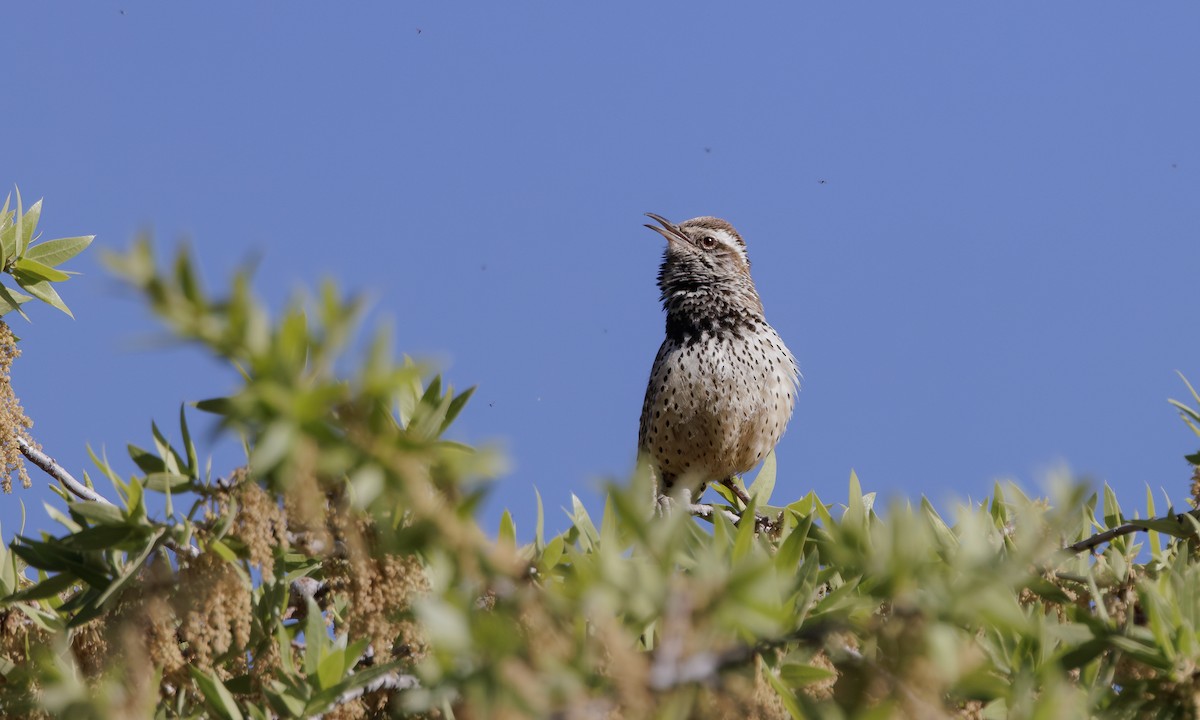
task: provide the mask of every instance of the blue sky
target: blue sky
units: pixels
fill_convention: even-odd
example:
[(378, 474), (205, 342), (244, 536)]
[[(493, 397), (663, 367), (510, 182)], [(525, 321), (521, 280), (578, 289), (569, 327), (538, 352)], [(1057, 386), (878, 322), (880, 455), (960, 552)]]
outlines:
[[(664, 326), (655, 283), (662, 238), (640, 226), (647, 210), (678, 220), (707, 213), (727, 218), (745, 235), (768, 317), (798, 357), (805, 379), (795, 416), (780, 446), (777, 501), (815, 490), (827, 501), (844, 499), (850, 470), (883, 496), (934, 499), (987, 495), (996, 479), (1011, 477), (1036, 490), (1056, 465), (1116, 487), (1128, 510), (1142, 505), (1146, 483), (1182, 503), (1197, 443), (1165, 400), (1187, 395), (1176, 370), (1200, 382), (1197, 279), (1200, 257), (1200, 64), (1195, 42), (1200, 6), (1194, 4), (974, 3), (193, 3), (107, 2), (21, 3), (8, 7), (0, 55), (8, 72), (3, 183), (19, 185), (26, 200), (45, 196), (45, 237), (96, 233), (96, 247), (124, 248), (139, 230), (152, 229), (163, 247), (188, 237), (212, 286), (246, 258), (260, 257), (258, 290), (274, 303), (327, 276), (372, 297), (379, 315), (395, 322), (398, 350), (439, 361), (451, 383), (480, 389), (454, 430), (459, 439), (500, 442), (512, 461), (482, 519), (492, 528), (501, 507), (512, 507), (522, 536), (531, 532), (535, 485), (552, 511), (576, 493), (597, 510), (601, 479), (624, 477), (632, 466), (642, 393)], [(45, 448), (78, 474), (89, 467), (85, 443), (121, 458), (125, 442), (149, 443), (149, 420), (172, 427), (180, 404), (231, 390), (230, 374), (195, 351), (138, 349), (158, 325), (99, 267), (94, 250), (74, 263), (84, 273), (63, 288), (77, 320), (37, 307), (31, 325), (9, 318), (24, 342), (13, 380)], [(45, 478), (34, 472), (37, 488), (0, 498), (4, 539), (11, 539), (23, 499), (31, 528), (47, 527)]]

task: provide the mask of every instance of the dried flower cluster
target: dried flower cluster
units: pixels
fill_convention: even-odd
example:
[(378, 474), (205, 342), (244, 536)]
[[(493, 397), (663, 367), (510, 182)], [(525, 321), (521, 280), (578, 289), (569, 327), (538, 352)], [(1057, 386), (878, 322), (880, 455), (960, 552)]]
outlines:
[(343, 508), (331, 512), (332, 532), (344, 550), (344, 556), (333, 558), (326, 562), (326, 575), (331, 591), (344, 593), (347, 599), (346, 629), (352, 636), (369, 638), (377, 652), (390, 653), (393, 647), (402, 648), (405, 656), (415, 659), (420, 655), (421, 640), (413, 624), (400, 616), (408, 609), (415, 597), (429, 588), (423, 565), (416, 557), (383, 553), (376, 545), (376, 530), (370, 520)]
[(278, 550), (288, 548), (288, 531), (287, 517), (276, 499), (255, 482), (243, 482), (236, 484), (235, 496), (238, 502), (238, 511), (234, 518), (231, 534), (240, 539), (247, 549), (250, 563), (255, 566), (266, 576), (274, 575), (275, 555)]
[(13, 390), (11, 380), (11, 370), (13, 362), (20, 354), (16, 339), (7, 323), (0, 319), (0, 487), (6, 494), (12, 491), (12, 479), (15, 474), (24, 488), (31, 484), (17, 441), (18, 435), (27, 441), (32, 442), (27, 431), (32, 425)]
[(250, 588), (246, 577), (239, 573), (236, 567), (211, 553), (203, 553), (188, 562), (180, 574), (180, 592), (176, 598), (176, 612), (180, 620), (179, 634), (187, 644), (186, 656), (193, 667), (207, 671), (213, 668), (215, 660), (231, 650), (244, 648), (250, 639), (250, 630), (253, 621)]

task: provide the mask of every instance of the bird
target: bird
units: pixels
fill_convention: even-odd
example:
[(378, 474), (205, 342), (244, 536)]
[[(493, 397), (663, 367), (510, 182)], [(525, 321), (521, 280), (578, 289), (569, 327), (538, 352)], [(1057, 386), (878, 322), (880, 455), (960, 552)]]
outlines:
[(657, 280), (666, 317), (664, 338), (652, 366), (641, 414), (638, 440), (639, 456), (649, 461), (656, 481), (659, 507), (670, 503), (683, 487), (695, 503), (710, 482), (722, 482), (746, 502), (750, 501), (733, 479), (757, 465), (778, 443), (792, 415), (801, 381), (797, 361), (774, 328), (766, 321), (762, 302), (752, 279), (745, 241), (729, 222), (709, 215), (674, 224), (658, 214), (645, 214), (659, 225), (644, 225), (667, 240)]

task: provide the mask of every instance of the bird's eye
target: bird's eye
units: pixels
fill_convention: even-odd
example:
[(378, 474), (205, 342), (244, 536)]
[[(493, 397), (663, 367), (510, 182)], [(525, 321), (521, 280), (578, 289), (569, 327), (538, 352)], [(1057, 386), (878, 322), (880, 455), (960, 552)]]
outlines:
[(702, 247), (709, 250), (714, 249), (717, 245), (717, 241), (713, 236), (709, 235), (703, 235), (700, 239), (700, 243)]

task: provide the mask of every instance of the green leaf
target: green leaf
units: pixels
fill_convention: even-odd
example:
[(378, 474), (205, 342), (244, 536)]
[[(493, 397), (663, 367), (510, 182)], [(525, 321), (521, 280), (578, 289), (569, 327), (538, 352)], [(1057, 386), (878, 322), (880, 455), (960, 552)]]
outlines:
[(13, 236), (11, 241), (12, 245), (12, 252), (6, 252), (6, 256), (10, 258), (19, 257), (24, 254), (24, 249), (21, 244), (24, 236), (24, 212), (19, 188), (15, 188), (17, 196), (17, 206), (15, 216), (15, 221), (12, 227)]
[(205, 302), (204, 295), (192, 266), (191, 256), (186, 247), (182, 247), (175, 256), (174, 267), (174, 282), (188, 301), (197, 306), (203, 306)]
[(233, 414), (234, 406), (232, 399), (228, 397), (217, 397), (194, 402), (194, 407), (201, 411), (219, 415), (228, 416)]
[(505, 546), (511, 549), (515, 549), (516, 545), (516, 531), (515, 524), (509, 511), (504, 510), (500, 519), (498, 533), (498, 544)]
[(735, 495), (733, 491), (723, 483), (711, 483), (709, 486), (714, 491), (734, 508), (738, 508), (742, 507), (742, 501)]
[(768, 504), (775, 486), (777, 471), (777, 463), (775, 451), (771, 450), (767, 455), (759, 472), (752, 483), (749, 494), (755, 504), (761, 507)]
[(25, 255), (25, 259), (36, 261), (51, 267), (55, 267), (77, 255), (89, 246), (94, 239), (95, 235), (61, 238), (42, 242), (30, 248)]
[(305, 642), (304, 667), (306, 675), (311, 678), (318, 677), (319, 666), (324, 653), (324, 649), (329, 643), (322, 613), (314, 600), (310, 596), (306, 600), (307, 610), (305, 622)]
[(1083, 666), (1096, 658), (1109, 648), (1107, 640), (1103, 638), (1094, 638), (1070, 649), (1062, 655), (1059, 661), (1065, 670), (1071, 670)]
[(550, 569), (556, 566), (563, 555), (565, 550), (565, 541), (563, 535), (558, 535), (551, 539), (546, 545), (541, 557), (541, 562), (546, 569)]
[(791, 687), (799, 687), (829, 679), (837, 675), (828, 669), (797, 663), (785, 663), (780, 669), (780, 678)]
[(66, 629), (66, 624), (63, 618), (56, 613), (49, 610), (44, 609), (38, 605), (23, 603), (16, 603), (15, 606), (18, 609), (39, 627), (44, 630), (50, 633), (56, 633)]
[(797, 527), (789, 533), (780, 546), (775, 558), (776, 566), (781, 573), (794, 573), (803, 555), (804, 545), (813, 524), (813, 515), (806, 515), (798, 519)]
[(30, 294), (73, 318), (73, 315), (54, 288), (46, 280), (38, 280), (34, 282), (26, 282), (24, 274), (17, 272), (14, 276), (20, 286)]
[(92, 527), (86, 528), (62, 538), (65, 546), (80, 550), (103, 550), (116, 546), (137, 535), (141, 532), (139, 528), (126, 525), (99, 525)]
[(162, 458), (147, 450), (133, 444), (127, 444), (127, 451), (130, 457), (142, 472), (147, 473), (160, 473), (168, 471), (166, 465)]
[(215, 553), (224, 560), (228, 562), (236, 562), (238, 558), (236, 553), (227, 545), (219, 539), (210, 539), (207, 544), (208, 549)]
[(34, 585), (16, 593), (4, 599), (6, 603), (14, 601), (29, 600), (37, 600), (56, 596), (61, 592), (73, 586), (80, 584), (80, 579), (71, 572), (61, 572)]
[(765, 669), (762, 673), (778, 696), (785, 709), (794, 720), (806, 720), (806, 716), (801, 710), (800, 706), (795, 696), (789, 688), (785, 686), (781, 680), (769, 669)]
[(180, 421), (182, 442), (186, 456), (187, 464), (187, 471), (189, 476), (194, 479), (199, 479), (198, 470), (199, 470), (196, 450), (195, 445), (191, 438), (186, 418), (185, 405), (181, 403), (180, 410)]
[[(19, 243), (17, 257), (24, 257), (29, 246), (35, 230), (40, 219), (40, 215), (42, 207), (42, 199), (39, 199), (25, 211), (24, 215), (21, 221), (21, 229), (17, 238)], [(18, 204), (20, 201), (18, 190)]]
[(189, 476), (181, 474), (161, 472), (163, 473), (150, 473), (145, 476), (145, 488), (157, 492), (164, 492), (173, 491), (187, 486), (193, 481)]
[(539, 492), (536, 487), (534, 489), (537, 502), (537, 509), (535, 533), (535, 550), (539, 552), (544, 548), (544, 511), (542, 499)]
[(35, 568), (54, 572), (70, 571), (92, 586), (106, 585), (109, 579), (105, 573), (86, 561), (84, 555), (80, 552), (66, 547), (58, 541), (40, 542), (18, 535), (17, 540), (10, 548), (28, 564)]
[(867, 509), (859, 480), (853, 468), (850, 474), (847, 508), (842, 519), (842, 523), (853, 528), (865, 527)]
[[(327, 706), (335, 701), (341, 695), (349, 691), (367, 686), (382, 676), (396, 672), (403, 664), (399, 662), (393, 662), (358, 669), (334, 686), (323, 689), (320, 693), (314, 696), (314, 705), (310, 705), (310, 710), (320, 706), (316, 703), (323, 703)], [(364, 646), (361, 641), (347, 649), (344, 656), (348, 659), (353, 659), (359, 657)], [(400, 690), (408, 688), (401, 684)], [(443, 715), (447, 717), (454, 717), (451, 715)], [(410, 687), (416, 687), (415, 683)]]
[(270, 680), (264, 690), (270, 704), (279, 716), (292, 718), (309, 717), (311, 713), (307, 711), (307, 701), (305, 697), (301, 697), (301, 692), (307, 692), (307, 688), (302, 689), (291, 687), (277, 680)]
[(593, 545), (599, 538), (599, 534), (591, 520), (583, 504), (578, 497), (572, 494), (573, 514), (568, 515), (573, 520), (574, 527), (578, 529), (580, 534), (579, 540), (581, 548), (586, 551), (590, 551)]
[(1104, 497), (1104, 523), (1106, 528), (1113, 528), (1123, 524), (1124, 520), (1121, 514), (1118, 502), (1114, 492), (1109, 484), (1105, 482), (1103, 491)]
[[(338, 639), (333, 648), (325, 653), (318, 663), (316, 676), (320, 688), (330, 688), (340, 682), (343, 677), (346, 667), (345, 647), (346, 637), (345, 634)], [(337, 647), (340, 643), (341, 647)]]
[(146, 520), (146, 510), (144, 504), (144, 496), (143, 487), (141, 481), (135, 477), (131, 479), (127, 487), (126, 498), (127, 514), (130, 519), (134, 521)]
[[(1148, 541), (1152, 558), (1156, 561), (1162, 561), (1162, 548), (1161, 539), (1158, 532), (1154, 530), (1148, 530)], [(1148, 483), (1146, 485), (1147, 513), (1148, 517), (1154, 517), (1155, 513), (1155, 505), (1152, 491)]]
[(755, 535), (756, 529), (755, 515), (757, 504), (752, 496), (750, 503), (741, 514), (741, 519), (737, 526), (737, 531), (731, 556), (735, 564), (745, 556), (749, 551)]
[(1129, 521), (1130, 525), (1146, 530), (1152, 530), (1178, 538), (1187, 538), (1194, 534), (1190, 526), (1182, 521), (1186, 515), (1147, 519), (1136, 519)]
[(295, 425), (285, 420), (277, 420), (269, 425), (255, 446), (250, 460), (252, 469), (256, 474), (265, 474), (272, 470), (290, 454), (299, 436)]
[(7, 268), (10, 259), (17, 255), (17, 240), (19, 233), (23, 232), (20, 203), (19, 188), (16, 188), (18, 199), (18, 207), (11, 216), (8, 211), (10, 195), (5, 202), (3, 215), (6, 221), (2, 231), (0, 231), (0, 252), (2, 259), (1, 267)]
[(109, 480), (115, 484), (120, 482), (120, 478), (112, 468), (106, 456), (106, 452), (102, 447), (102, 456), (97, 456), (92, 448), (88, 444), (87, 448), (90, 458), (97, 467)]
[(204, 697), (208, 706), (217, 716), (226, 720), (243, 720), (243, 717), (231, 693), (217, 677), (205, 673), (194, 667), (189, 666), (190, 673)]
[(20, 309), (20, 305), (32, 299), (32, 296), (12, 290), (1, 284), (0, 285), (0, 315), (16, 310), (25, 320), (29, 320), (28, 316)]
[(150, 537), (137, 557), (127, 562), (123, 571), (101, 594), (96, 601), (97, 607), (101, 606), (140, 572), (145, 562), (158, 546), (159, 539), (165, 534), (165, 528), (160, 528)]
[(91, 501), (77, 501), (69, 504), (68, 509), (71, 514), (78, 521), (92, 524), (114, 526), (128, 526), (128, 521), (126, 515), (120, 508), (110, 504)]
[(474, 386), (457, 395), (450, 403), (438, 432), (439, 437), (446, 430), (459, 414), (476, 389)]
[(14, 264), (14, 275), (21, 274), (35, 280), (43, 280), (51, 282), (62, 282), (68, 280), (70, 276), (64, 272), (27, 258), (18, 258)]
[(164, 462), (168, 472), (179, 473), (182, 471), (185, 462), (178, 452), (174, 449), (158, 427), (156, 423), (152, 421), (152, 434), (157, 452)]

